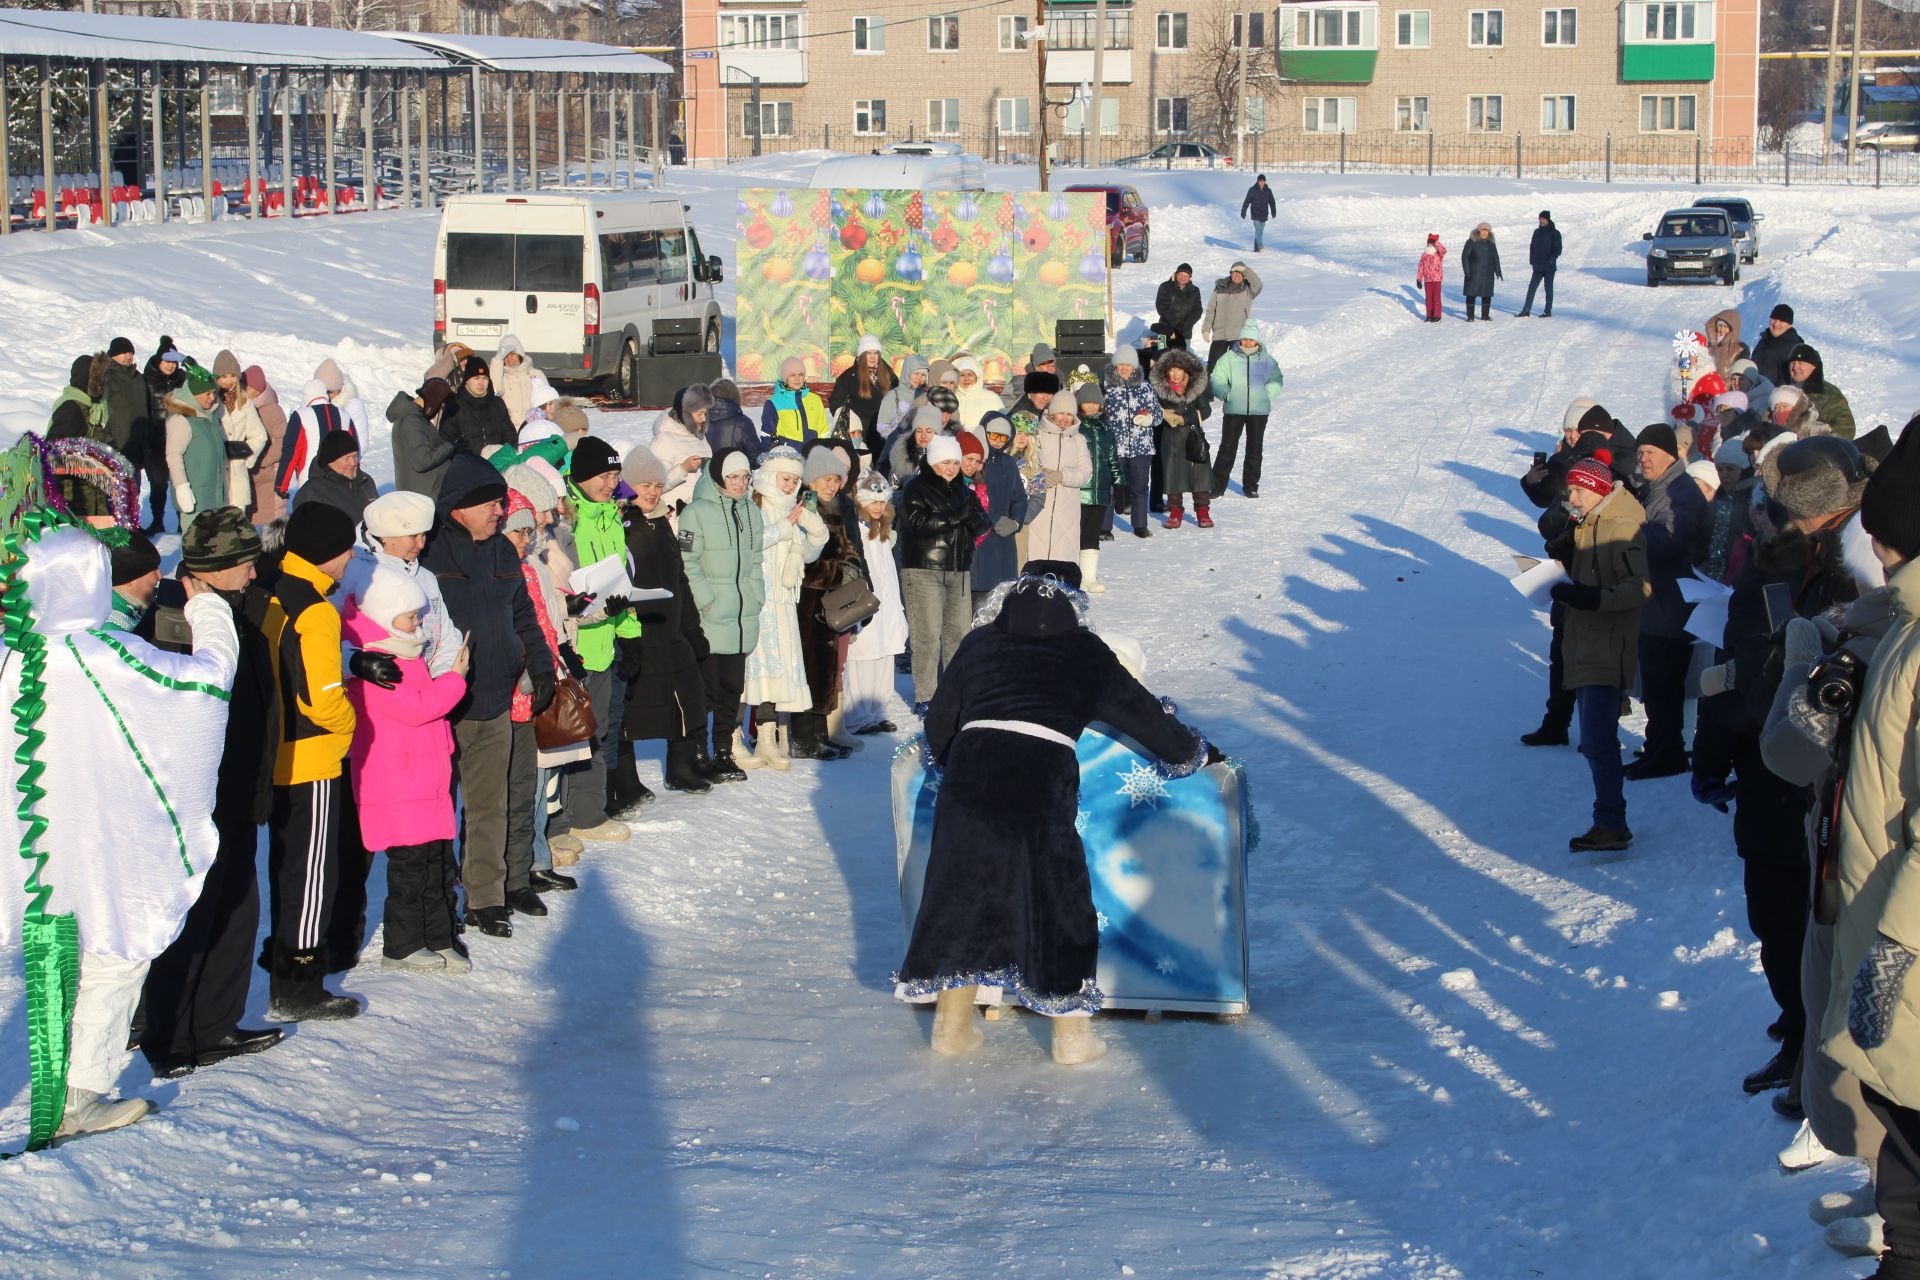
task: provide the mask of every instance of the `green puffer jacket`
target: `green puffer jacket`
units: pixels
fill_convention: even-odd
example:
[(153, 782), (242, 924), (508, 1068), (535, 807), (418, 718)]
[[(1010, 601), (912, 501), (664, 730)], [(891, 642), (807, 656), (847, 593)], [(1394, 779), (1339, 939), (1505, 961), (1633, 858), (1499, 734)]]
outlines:
[[(611, 501), (599, 503), (586, 499), (583, 493), (569, 480), (568, 494), (575, 507), (574, 533), (579, 565), (583, 568), (616, 555), (627, 564), (626, 538), (617, 503)], [(630, 611), (614, 620), (598, 613), (600, 602), (586, 617), (599, 617), (598, 621), (579, 620), (575, 645), (576, 652), (583, 666), (590, 671), (606, 671), (612, 666), (616, 655), (617, 639), (638, 638), (642, 626)]]
[(1092, 478), (1080, 489), (1080, 503), (1101, 506), (1111, 503), (1114, 487), (1123, 480), (1118, 460), (1117, 448), (1111, 429), (1101, 416), (1081, 416), (1079, 433), (1086, 439), (1093, 470)]
[(718, 459), (698, 477), (692, 499), (679, 516), (679, 536), (688, 585), (711, 651), (721, 654), (748, 654), (756, 647), (759, 636), (759, 619), (766, 592), (762, 551), (765, 527), (761, 511), (748, 496), (732, 499), (719, 487), (712, 470), (722, 460)]
[[(1264, 416), (1269, 414), (1283, 384), (1283, 374), (1275, 358), (1263, 345), (1248, 354), (1237, 343), (1219, 357), (1210, 376), (1212, 392), (1221, 406), (1223, 415)], [(1259, 340), (1258, 326), (1249, 321), (1239, 336)]]

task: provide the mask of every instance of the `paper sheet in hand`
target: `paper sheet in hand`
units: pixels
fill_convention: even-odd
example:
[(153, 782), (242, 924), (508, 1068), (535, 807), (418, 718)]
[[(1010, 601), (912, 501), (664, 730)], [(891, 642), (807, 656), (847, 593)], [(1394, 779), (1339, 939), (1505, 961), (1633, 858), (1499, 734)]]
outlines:
[(1678, 579), (1676, 584), (1683, 599), (1693, 604), (1686, 626), (1688, 633), (1717, 647), (1723, 645), (1732, 588), (1723, 584), (1700, 578), (1696, 575)]
[(569, 590), (575, 594), (589, 594), (597, 600), (603, 600), (610, 596), (619, 595), (633, 602), (671, 598), (672, 592), (662, 589), (639, 589), (631, 582), (622, 559), (617, 555), (610, 555), (604, 559), (576, 570), (568, 576)]
[[(1562, 565), (1556, 560), (1536, 561), (1511, 578), (1510, 582), (1516, 591), (1538, 604), (1549, 604), (1549, 592), (1555, 584), (1569, 580)], [(1517, 563), (1522, 557), (1514, 556)]]

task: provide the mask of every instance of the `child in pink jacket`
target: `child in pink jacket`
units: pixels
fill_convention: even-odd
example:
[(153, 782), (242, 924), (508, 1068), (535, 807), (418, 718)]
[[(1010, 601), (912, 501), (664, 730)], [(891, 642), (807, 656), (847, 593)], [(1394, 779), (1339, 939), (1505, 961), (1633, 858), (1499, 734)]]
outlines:
[(451, 790), (454, 742), (447, 716), (466, 694), (469, 657), (463, 644), (450, 672), (433, 678), (423, 655), (428, 637), (419, 617), (429, 604), (423, 590), (406, 576), (384, 567), (377, 569), (359, 602), (360, 621), (378, 636), (361, 639), (364, 647), (393, 655), (403, 676), (391, 690), (358, 677), (348, 680), (346, 692), (358, 720), (348, 759), (365, 848), (387, 852), (387, 892), (384, 923), (383, 968), (417, 972), (468, 972), (471, 965), (455, 941), (449, 903), (453, 900), (455, 816)]
[(1416, 284), (1424, 287), (1426, 304), (1426, 318), (1428, 322), (1439, 322), (1442, 318), (1441, 293), (1444, 259), (1448, 250), (1440, 242), (1438, 233), (1430, 233), (1418, 264), (1416, 274)]

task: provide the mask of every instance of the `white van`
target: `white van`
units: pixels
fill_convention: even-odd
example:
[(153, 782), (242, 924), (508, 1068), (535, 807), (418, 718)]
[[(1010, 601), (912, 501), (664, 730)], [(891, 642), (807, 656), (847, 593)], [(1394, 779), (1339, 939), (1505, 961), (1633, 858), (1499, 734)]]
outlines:
[(892, 143), (872, 154), (835, 157), (818, 163), (809, 185), (814, 189), (843, 188), (864, 190), (985, 191), (984, 164), (980, 156), (967, 153), (959, 144), (921, 141)]
[(685, 206), (677, 198), (613, 192), (453, 195), (445, 202), (434, 257), (434, 346), (457, 340), (481, 353), (491, 353), (504, 335), (518, 336), (534, 365), (555, 382), (610, 380), (621, 395), (630, 396), (631, 355), (652, 354), (655, 320), (697, 320), (705, 352), (719, 353), (722, 314), (713, 289), (723, 278), (720, 258), (704, 256)]

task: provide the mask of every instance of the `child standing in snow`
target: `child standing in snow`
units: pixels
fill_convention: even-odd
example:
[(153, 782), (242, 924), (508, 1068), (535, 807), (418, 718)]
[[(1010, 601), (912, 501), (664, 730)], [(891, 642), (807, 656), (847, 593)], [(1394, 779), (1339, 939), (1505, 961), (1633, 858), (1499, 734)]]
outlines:
[(382, 968), (418, 972), (468, 972), (471, 965), (454, 941), (449, 903), (453, 898), (455, 820), (451, 793), (453, 738), (447, 716), (466, 694), (469, 655), (463, 643), (448, 674), (432, 677), (424, 656), (428, 636), (420, 618), (428, 603), (424, 590), (412, 579), (385, 566), (377, 568), (358, 605), (362, 615), (387, 633), (364, 647), (393, 655), (401, 673), (400, 683), (390, 689), (358, 676), (347, 681), (346, 694), (355, 711), (357, 729), (348, 756), (365, 848), (386, 850), (388, 861)]
[(894, 658), (906, 650), (907, 626), (893, 548), (898, 536), (893, 532), (893, 487), (885, 477), (870, 472), (861, 482), (855, 496), (872, 590), (880, 602), (880, 610), (861, 627), (848, 646), (843, 692), (846, 724), (855, 734), (892, 733), (898, 728), (887, 718), (887, 703), (894, 684)]
[(1425, 288), (1426, 320), (1430, 322), (1439, 322), (1442, 317), (1441, 300), (1444, 260), (1447, 250), (1440, 242), (1438, 233), (1430, 233), (1416, 269), (1416, 286)]

